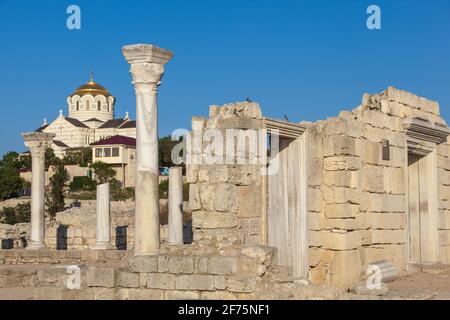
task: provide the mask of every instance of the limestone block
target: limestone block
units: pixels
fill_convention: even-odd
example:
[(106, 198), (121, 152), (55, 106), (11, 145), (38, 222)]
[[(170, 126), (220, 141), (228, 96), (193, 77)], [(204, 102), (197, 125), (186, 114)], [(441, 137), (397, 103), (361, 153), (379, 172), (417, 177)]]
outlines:
[(391, 157), (389, 162), (385, 160), (385, 163), (390, 163), (388, 164), (392, 167), (404, 168), (406, 166), (407, 162), (407, 154), (405, 150), (405, 149), (395, 147), (391, 147)]
[(382, 140), (387, 138), (391, 132), (390, 130), (386, 129), (379, 128), (368, 125), (364, 127), (364, 128), (362, 136), (363, 137), (368, 140), (370, 140), (376, 142), (381, 142)]
[(171, 274), (159, 273), (149, 273), (147, 276), (147, 286), (148, 288), (157, 289), (166, 289), (170, 290), (175, 289), (175, 275)]
[(192, 213), (193, 221), (195, 227), (199, 227), (207, 229), (228, 228), (233, 228), (238, 226), (238, 219), (236, 214), (232, 213), (221, 213), (200, 211), (196, 211)]
[(373, 230), (371, 231), (372, 235), (372, 244), (402, 244), (406, 242), (406, 236), (407, 238), (406, 231), (404, 230)]
[(323, 225), (323, 229), (326, 230), (335, 230), (333, 229), (342, 230), (348, 230), (346, 231), (358, 230), (362, 228), (363, 226), (360, 219), (354, 219), (350, 218), (348, 219), (325, 219)]
[(238, 262), (236, 257), (235, 257), (214, 256), (209, 259), (208, 264), (208, 273), (213, 274), (221, 275), (222, 274), (232, 274), (237, 272), (238, 266)]
[(406, 194), (406, 176), (404, 168), (393, 168), (385, 167), (383, 175), (384, 179), (384, 185), (386, 193), (397, 194)]
[(359, 210), (359, 206), (352, 204), (347, 203), (343, 204), (329, 204), (325, 206), (325, 215), (327, 219), (353, 218), (358, 214)]
[(438, 228), (442, 230), (450, 230), (450, 211), (446, 210), (439, 210), (439, 221)]
[(308, 164), (308, 171), (307, 169), (308, 177), (308, 182), (307, 182), (309, 186), (319, 186), (322, 184), (323, 176), (323, 159), (321, 158), (317, 158), (309, 157), (307, 158)]
[(195, 273), (207, 273), (208, 271), (208, 257), (195, 257), (194, 261), (194, 265)]
[(228, 165), (228, 182), (235, 185), (240, 186), (245, 186), (254, 184), (259, 185), (261, 177), (258, 165), (246, 164), (238, 164), (234, 165)]
[(448, 186), (450, 186), (450, 171), (445, 170), (440, 168), (438, 168), (438, 174), (437, 172), (438, 180), (438, 184)]
[(191, 184), (196, 183), (198, 179), (198, 175), (199, 165), (193, 164), (187, 164), (186, 167), (186, 182)]
[(308, 222), (309, 230), (311, 230), (318, 231), (322, 229), (322, 221), (324, 218), (324, 217), (323, 213), (313, 212), (309, 212), (308, 215)]
[[(248, 257), (239, 257), (237, 265), (238, 265), (237, 272), (238, 274), (243, 275), (259, 275), (259, 265), (255, 259)], [(265, 269), (262, 269), (263, 273), (265, 272)]]
[(368, 195), (369, 203), (368, 210), (372, 212), (405, 212), (406, 204), (406, 198), (404, 195), (400, 195), (380, 194), (372, 193)]
[(363, 250), (365, 259), (364, 264), (367, 264), (382, 260), (387, 260), (393, 263), (396, 268), (401, 271), (406, 269), (406, 260), (407, 262), (406, 253), (407, 249), (405, 245), (375, 245), (373, 246), (365, 247)]
[(255, 277), (230, 277), (226, 279), (226, 285), (228, 290), (232, 292), (241, 292), (245, 293), (252, 292), (255, 290), (256, 285), (256, 281)]
[(208, 168), (209, 183), (213, 184), (216, 183), (224, 183), (228, 182), (229, 176), (229, 165), (221, 164), (217, 164), (215, 165), (209, 165)]
[(169, 272), (172, 273), (185, 273), (185, 274), (194, 272), (194, 259), (193, 257), (185, 256), (173, 256), (169, 257)]
[(370, 166), (366, 166), (361, 169), (361, 186), (364, 191), (375, 192), (380, 192), (378, 193), (384, 192), (384, 185), (383, 168), (381, 167)]
[(438, 195), (439, 199), (444, 200), (450, 200), (450, 186), (438, 185)]
[(309, 211), (318, 212), (322, 211), (323, 207), (323, 197), (322, 192), (320, 189), (316, 189), (312, 188), (309, 187), (307, 191), (308, 193), (307, 202), (308, 200), (308, 209)]
[(353, 231), (344, 233), (338, 232), (322, 232), (321, 237), (322, 235), (322, 248), (326, 249), (335, 250), (348, 250), (355, 249), (361, 246), (361, 237), (359, 231)]
[(191, 291), (180, 291), (176, 290), (178, 291), (166, 291), (165, 294), (165, 299), (168, 300), (199, 300), (200, 298), (200, 294), (199, 292)]
[(324, 131), (323, 131), (326, 137), (327, 136), (338, 135), (345, 134), (346, 130), (346, 120), (336, 117), (332, 118), (329, 118), (325, 126), (324, 127)]
[(331, 284), (338, 287), (343, 288), (347, 288), (353, 283), (359, 279), (362, 271), (362, 267), (361, 258), (360, 254), (358, 250), (352, 250), (348, 251), (341, 251), (335, 252), (333, 258), (331, 267), (332, 271), (331, 276)]
[(158, 268), (158, 256), (135, 256), (130, 259), (130, 270), (134, 272), (156, 272)]
[(237, 187), (227, 184), (219, 184), (214, 186), (214, 209), (221, 212), (236, 212), (238, 207), (238, 200)]
[(308, 148), (307, 152), (310, 157), (322, 159), (324, 154), (323, 140), (322, 135), (318, 128), (314, 126), (312, 126), (308, 129), (307, 142), (307, 148)]
[(225, 290), (226, 288), (226, 284), (225, 277), (220, 275), (214, 277), (214, 285), (215, 289), (221, 290)]
[(189, 275), (189, 289), (192, 290), (213, 290), (215, 289), (214, 280), (214, 276), (210, 275)]
[(357, 172), (347, 171), (328, 171), (324, 173), (324, 183), (326, 186), (339, 187), (353, 187), (355, 183), (355, 177), (358, 175), (353, 175)]
[(322, 245), (322, 231), (309, 231), (308, 235), (309, 247), (321, 247)]
[(200, 210), (201, 208), (200, 194), (199, 185), (195, 184), (190, 184), (189, 189), (189, 205), (191, 210)]
[(359, 139), (357, 142), (358, 150), (358, 154), (360, 154), (363, 162), (377, 165), (381, 163), (381, 147), (382, 149), (381, 143), (368, 140), (364, 139)]
[(361, 161), (359, 157), (344, 157), (340, 156), (342, 157), (331, 157), (325, 158), (324, 163), (324, 169), (327, 171), (332, 171), (349, 170), (353, 171), (354, 170), (358, 170), (361, 166)]
[(406, 214), (401, 212), (393, 213), (368, 212), (366, 215), (366, 219), (367, 227), (374, 229), (404, 229), (406, 224)]
[(261, 188), (254, 185), (250, 186), (238, 186), (239, 193), (238, 212), (238, 217), (261, 217), (261, 203), (262, 193)]
[(89, 267), (87, 271), (87, 279), (86, 279), (88, 288), (89, 287), (102, 287), (113, 288), (115, 283), (114, 269), (112, 268)]
[(395, 101), (396, 101), (402, 104), (417, 108), (419, 108), (421, 104), (418, 96), (406, 91), (400, 90), (393, 87), (389, 87), (386, 91), (387, 96), (388, 100)]
[(120, 271), (117, 277), (116, 286), (130, 288), (138, 288), (140, 284), (140, 278), (139, 273), (133, 273), (124, 271)]
[(272, 247), (257, 245), (259, 246), (243, 247), (241, 250), (241, 254), (255, 259), (259, 264), (263, 264), (267, 266), (272, 266), (277, 264), (277, 249)]
[(178, 290), (188, 290), (189, 288), (189, 276), (187, 275), (183, 275), (181, 276), (177, 276), (175, 280), (175, 288)]
[(355, 143), (355, 139), (353, 138), (337, 135), (339, 136), (330, 136), (324, 138), (324, 156), (329, 157), (327, 156), (348, 155), (356, 155), (355, 150), (356, 152)]
[(363, 122), (372, 126), (380, 128), (389, 128), (389, 116), (388, 116), (384, 113), (377, 110), (371, 110), (367, 109), (362, 112), (362, 116), (361, 118)]

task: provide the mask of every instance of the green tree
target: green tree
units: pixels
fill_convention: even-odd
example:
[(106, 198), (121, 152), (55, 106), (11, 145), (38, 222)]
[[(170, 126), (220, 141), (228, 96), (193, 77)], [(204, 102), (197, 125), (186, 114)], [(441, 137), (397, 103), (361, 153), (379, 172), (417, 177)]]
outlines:
[(92, 162), (92, 149), (88, 147), (83, 147), (85, 148), (79, 148), (66, 151), (66, 153), (63, 159), (63, 163), (67, 165), (88, 165), (86, 164)]
[(93, 163), (90, 167), (94, 172), (95, 173), (98, 184), (110, 183), (115, 177), (116, 173), (114, 169), (113, 169), (106, 163), (98, 161), (98, 162)]
[(173, 166), (173, 163), (171, 157), (172, 150), (174, 146), (178, 144), (178, 141), (173, 141), (171, 140), (171, 136), (165, 136), (167, 137), (160, 138), (159, 141), (159, 166), (162, 167), (169, 167)]
[(47, 148), (45, 154), (45, 167), (47, 171), (48, 169), (48, 167), (51, 166), (56, 165), (58, 164), (60, 160), (56, 157), (52, 148)]
[(9, 167), (18, 169), (21, 168), (21, 164), (20, 155), (16, 152), (7, 152), (3, 157), (3, 158), (0, 162), (0, 166), (5, 167)]
[(11, 166), (0, 166), (0, 200), (2, 201), (10, 198), (17, 197), (22, 188), (22, 184), (23, 182), (21, 178), (17, 169)]
[(52, 221), (55, 217), (57, 212), (63, 211), (65, 205), (64, 198), (63, 190), (65, 185), (70, 179), (68, 172), (62, 164), (58, 164), (56, 168), (55, 174), (50, 178), (50, 187), (51, 189), (49, 195), (46, 200), (46, 205), (48, 209), (48, 213)]

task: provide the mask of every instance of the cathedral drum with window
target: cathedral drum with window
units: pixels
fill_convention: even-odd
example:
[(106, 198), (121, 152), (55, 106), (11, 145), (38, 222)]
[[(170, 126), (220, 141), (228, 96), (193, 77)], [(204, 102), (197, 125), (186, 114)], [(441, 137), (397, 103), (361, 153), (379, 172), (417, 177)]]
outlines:
[(94, 82), (92, 72), (90, 78), (87, 83), (80, 86), (67, 98), (68, 112), (68, 116), (64, 116), (61, 109), (59, 117), (49, 124), (45, 120), (43, 125), (37, 131), (39, 132), (52, 133), (56, 134), (52, 147), (58, 157), (63, 157), (67, 149), (88, 147), (93, 143), (97, 141), (118, 135), (132, 138), (136, 138), (136, 122), (129, 119), (128, 113), (122, 118), (115, 118), (115, 98), (104, 86)]

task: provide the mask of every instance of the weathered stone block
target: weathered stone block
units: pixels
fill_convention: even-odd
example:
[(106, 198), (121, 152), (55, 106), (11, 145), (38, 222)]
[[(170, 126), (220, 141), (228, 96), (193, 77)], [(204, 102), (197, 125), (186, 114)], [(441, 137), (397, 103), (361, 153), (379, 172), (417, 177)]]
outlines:
[(138, 288), (140, 284), (140, 277), (139, 273), (133, 273), (124, 271), (120, 271), (118, 274), (117, 278), (116, 285), (120, 287), (133, 288)]
[(193, 273), (194, 271), (194, 259), (193, 257), (185, 256), (172, 256), (170, 257), (169, 258), (169, 269), (170, 273)]
[(324, 138), (324, 156), (329, 157), (327, 156), (348, 155), (356, 155), (355, 140), (356, 139), (344, 136), (331, 136)]
[(118, 298), (121, 300), (163, 300), (165, 297), (165, 291), (163, 290), (147, 289), (120, 289), (118, 292)]
[(381, 150), (382, 146), (381, 143), (368, 140), (364, 139), (360, 139), (357, 144), (358, 148), (358, 152), (365, 163), (378, 165), (379, 164), (380, 164), (382, 160), (381, 155)]
[(355, 180), (354, 182), (354, 177), (353, 172), (349, 171), (330, 171), (324, 173), (324, 182), (326, 186), (339, 187), (350, 187), (354, 186)]
[(307, 199), (308, 203), (308, 210), (311, 211), (317, 212), (322, 211), (323, 207), (323, 197), (322, 193), (320, 189), (308, 188), (308, 195)]
[(402, 244), (406, 242), (406, 236), (407, 238), (406, 231), (404, 230), (372, 230), (372, 244)]
[(322, 232), (321, 236), (322, 238), (322, 248), (326, 249), (337, 250), (350, 250), (355, 249), (361, 246), (361, 237), (359, 231), (353, 231), (344, 233), (338, 232)]
[(113, 288), (115, 283), (114, 269), (112, 268), (89, 267), (87, 271), (86, 282), (87, 280), (87, 286), (90, 287), (102, 287)]
[(322, 184), (323, 178), (323, 159), (319, 158), (308, 157), (308, 171), (307, 169), (308, 177), (308, 183), (307, 181), (308, 186), (319, 186)]
[(147, 276), (147, 286), (148, 288), (157, 289), (169, 289), (167, 290), (175, 289), (175, 275), (171, 274), (157, 273), (149, 273)]
[(360, 206), (352, 204), (347, 203), (343, 204), (329, 204), (325, 206), (325, 214), (326, 218), (331, 219), (348, 218), (352, 218), (356, 217), (356, 216), (359, 211), (359, 207)]
[(396, 194), (405, 194), (406, 192), (406, 179), (405, 170), (402, 168), (384, 168), (384, 182), (385, 190), (387, 193)]
[(254, 185), (250, 186), (242, 186), (238, 187), (239, 194), (238, 217), (260, 217), (261, 213), (261, 196), (262, 196), (260, 187)]
[(187, 275), (183, 275), (181, 276), (177, 276), (175, 282), (175, 288), (178, 290), (188, 290), (189, 288), (189, 276)]
[(380, 192), (378, 193), (384, 192), (384, 186), (383, 167), (366, 166), (361, 169), (361, 186), (364, 191), (375, 192)]
[(346, 157), (341, 156), (339, 157), (331, 157), (325, 158), (324, 163), (324, 169), (327, 171), (332, 171), (349, 170), (353, 171), (354, 170), (358, 170), (361, 166), (361, 161), (359, 157), (348, 156)]
[(156, 272), (158, 268), (158, 256), (135, 256), (130, 259), (130, 270), (134, 272)]
[(237, 257), (236, 257), (214, 256), (209, 259), (208, 264), (208, 273), (213, 274), (231, 274), (236, 273), (238, 266), (238, 264)]
[(215, 292), (208, 291), (204, 291), (206, 292), (201, 292), (201, 296), (200, 299), (203, 300), (236, 300), (237, 298), (235, 295), (229, 292), (225, 291), (213, 291)]
[(372, 193), (368, 195), (369, 203), (368, 210), (372, 212), (405, 212), (405, 206), (406, 198), (404, 195), (400, 195), (380, 194)]
[(403, 229), (406, 224), (406, 214), (401, 212), (393, 213), (388, 213), (368, 212), (366, 215), (366, 219), (367, 227), (374, 229)]
[(189, 289), (192, 290), (214, 290), (215, 288), (214, 280), (215, 280), (214, 276), (210, 275), (190, 275), (189, 278)]
[(334, 253), (332, 262), (331, 267), (332, 270), (331, 275), (331, 284), (335, 286), (343, 288), (347, 288), (353, 283), (358, 280), (361, 274), (362, 270), (362, 266), (360, 254), (358, 250), (353, 250), (349, 251), (339, 251)]
[(200, 294), (199, 292), (191, 291), (166, 291), (165, 295), (165, 299), (168, 300), (199, 300), (200, 298)]
[(256, 284), (256, 279), (253, 277), (231, 277), (226, 279), (226, 285), (228, 290), (232, 292), (252, 292), (255, 290)]
[(191, 184), (189, 187), (189, 205), (192, 210), (200, 210), (201, 208), (200, 194), (199, 190), (199, 186), (196, 184)]

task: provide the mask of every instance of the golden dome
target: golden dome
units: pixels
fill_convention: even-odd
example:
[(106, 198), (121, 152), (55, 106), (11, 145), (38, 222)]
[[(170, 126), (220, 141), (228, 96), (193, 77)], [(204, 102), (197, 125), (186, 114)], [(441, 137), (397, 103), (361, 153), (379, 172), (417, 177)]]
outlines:
[(82, 96), (88, 94), (90, 94), (94, 96), (98, 95), (111, 96), (111, 95), (108, 90), (99, 84), (93, 81), (93, 74), (91, 73), (89, 82), (77, 88), (71, 96), (77, 95)]

